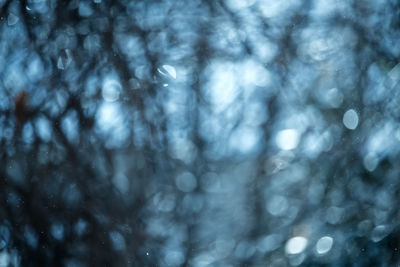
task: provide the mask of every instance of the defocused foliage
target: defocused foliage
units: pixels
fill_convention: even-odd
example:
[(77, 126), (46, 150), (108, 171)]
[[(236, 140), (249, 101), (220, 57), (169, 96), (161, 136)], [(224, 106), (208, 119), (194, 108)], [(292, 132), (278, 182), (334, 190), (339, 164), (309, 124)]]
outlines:
[(399, 2), (394, 0), (313, 0), (120, 1), (0, 0), (0, 266), (356, 266), (395, 266), (400, 264), (399, 198), (400, 194), (400, 13)]

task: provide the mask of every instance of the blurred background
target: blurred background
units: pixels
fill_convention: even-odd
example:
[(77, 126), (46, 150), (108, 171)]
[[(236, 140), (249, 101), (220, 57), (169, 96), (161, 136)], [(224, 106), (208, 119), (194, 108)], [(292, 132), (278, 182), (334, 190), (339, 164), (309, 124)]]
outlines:
[(262, 0), (118, 1), (0, 0), (0, 266), (343, 266), (399, 266), (400, 230), (399, 226), (400, 168), (400, 8), (397, 0), (288, 0), (284, 1)]

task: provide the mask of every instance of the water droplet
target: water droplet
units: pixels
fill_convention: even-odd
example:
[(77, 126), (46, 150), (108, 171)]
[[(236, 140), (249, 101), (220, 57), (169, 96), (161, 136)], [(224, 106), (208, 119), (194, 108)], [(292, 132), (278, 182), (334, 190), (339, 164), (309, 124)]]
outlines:
[(351, 109), (347, 111), (346, 111), (343, 117), (343, 123), (347, 129), (353, 130), (357, 128), (359, 122), (359, 118), (355, 110)]
[(10, 13), (8, 17), (8, 25), (10, 26), (14, 25), (18, 23), (19, 19), (17, 16), (12, 13)]
[(299, 236), (291, 238), (286, 244), (285, 249), (285, 250), (287, 254), (299, 254), (304, 251), (307, 246), (308, 242), (308, 240), (304, 237)]
[(299, 137), (300, 139), (299, 133), (294, 129), (287, 129), (285, 130), (279, 131), (276, 136), (276, 143), (280, 149), (287, 150), (291, 150), (297, 147), (299, 142)]
[(318, 254), (324, 254), (330, 251), (332, 247), (333, 243), (333, 238), (329, 237), (330, 236), (325, 236), (321, 238), (320, 238), (317, 243), (316, 246), (316, 250)]

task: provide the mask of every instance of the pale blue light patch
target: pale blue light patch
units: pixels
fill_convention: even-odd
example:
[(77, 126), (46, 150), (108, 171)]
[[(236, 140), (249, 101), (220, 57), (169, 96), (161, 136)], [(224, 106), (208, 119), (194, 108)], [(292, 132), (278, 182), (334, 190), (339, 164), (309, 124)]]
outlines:
[(300, 139), (300, 135), (297, 130), (293, 129), (286, 129), (279, 131), (276, 135), (276, 136), (275, 140), (278, 147), (283, 150), (290, 150), (294, 149), (298, 146)]
[(3, 75), (3, 80), (5, 87), (12, 88), (22, 88), (25, 86), (26, 82), (26, 78), (22, 71), (22, 69), (19, 65), (15, 63), (7, 68), (7, 70), (4, 76)]
[(42, 63), (38, 57), (36, 56), (32, 56), (27, 68), (26, 73), (27, 76), (30, 81), (35, 82), (39, 80), (43, 77), (44, 72), (44, 68)]
[(33, 248), (36, 248), (38, 243), (38, 239), (37, 235), (31, 226), (26, 226), (24, 230), (24, 236), (27, 243), (27, 244)]
[(329, 16), (334, 16), (336, 12), (340, 12), (338, 11), (345, 10), (347, 6), (348, 7), (350, 8), (349, 4), (345, 1), (341, 0), (326, 0), (322, 1), (316, 0), (318, 1), (313, 1), (314, 5), (313, 4), (313, 8), (311, 11), (311, 16), (316, 17), (314, 18), (319, 18), (323, 19)]
[(158, 72), (165, 76), (170, 77), (174, 79), (178, 78), (177, 77), (177, 73), (176, 70), (173, 66), (169, 65), (162, 65), (161, 67), (157, 69)]
[(187, 214), (191, 214), (194, 212), (200, 212), (203, 207), (204, 203), (204, 201), (203, 197), (197, 194), (186, 194), (183, 199), (182, 204), (182, 208)]
[(283, 241), (283, 239), (282, 235), (278, 234), (273, 234), (265, 236), (258, 241), (257, 245), (257, 249), (262, 253), (267, 253), (275, 250), (278, 249)]
[(165, 256), (164, 259), (168, 267), (169, 266), (179, 266), (184, 262), (185, 258), (185, 256), (182, 250), (183, 249), (175, 248), (173, 249), (169, 249), (165, 252)]
[(8, 227), (4, 225), (3, 225), (1, 226), (0, 227), (0, 250), (4, 249), (9, 243), (10, 239), (10, 231)]
[(335, 225), (343, 221), (345, 212), (344, 208), (334, 206), (330, 206), (326, 211), (326, 214), (325, 218), (327, 222), (333, 225)]
[(113, 181), (113, 182), (116, 187), (122, 193), (127, 193), (129, 189), (129, 181), (125, 174), (121, 172), (119, 172), (114, 176)]
[(23, 138), (24, 142), (25, 142), (29, 144), (33, 143), (35, 136), (34, 137), (34, 132), (33, 127), (31, 123), (26, 123), (23, 128), (22, 133)]
[(115, 231), (111, 231), (109, 234), (109, 236), (113, 249), (117, 251), (121, 251), (125, 249), (126, 248), (126, 244), (125, 239), (119, 232)]
[(347, 129), (354, 130), (357, 128), (359, 121), (359, 117), (355, 110), (351, 109), (347, 110), (343, 116), (343, 123)]
[(18, 23), (19, 21), (19, 17), (16, 15), (12, 13), (11, 12), (8, 16), (7, 21), (8, 25), (11, 26), (12, 26)]
[(268, 119), (268, 113), (266, 109), (265, 105), (257, 101), (253, 101), (249, 103), (248, 103), (245, 108), (244, 113), (243, 123), (246, 125), (254, 127), (259, 125), (267, 121)]
[(223, 192), (225, 188), (224, 187), (221, 180), (220, 176), (216, 173), (212, 172), (208, 172), (201, 176), (200, 182), (203, 190), (208, 193), (219, 193)]
[(62, 193), (62, 197), (66, 204), (70, 206), (75, 206), (79, 204), (82, 198), (82, 195), (78, 188), (76, 184), (71, 184), (67, 186), (66, 186), (63, 192)]
[(209, 73), (210, 77), (208, 85), (206, 88), (206, 94), (209, 100), (213, 105), (213, 107), (216, 112), (220, 112), (224, 110), (235, 101), (238, 93), (238, 85), (236, 80), (235, 65), (229, 62), (213, 62), (209, 68)]
[(24, 169), (22, 164), (18, 161), (12, 160), (7, 165), (6, 171), (7, 175), (14, 183), (19, 184), (24, 184), (26, 180), (26, 177), (24, 173)]
[(197, 186), (197, 180), (195, 176), (192, 173), (188, 172), (184, 172), (180, 174), (175, 178), (175, 181), (177, 188), (183, 192), (187, 192), (186, 193), (193, 191)]
[(127, 140), (129, 133), (125, 120), (125, 117), (120, 103), (115, 102), (105, 102), (99, 106), (96, 116), (96, 128), (100, 133), (106, 137), (106, 146), (117, 147), (123, 144)]
[(93, 10), (90, 4), (90, 2), (80, 2), (79, 4), (78, 11), (79, 15), (83, 17), (87, 17), (93, 14)]
[(153, 203), (155, 207), (159, 210), (163, 212), (172, 212), (175, 207), (175, 200), (176, 202), (175, 195), (173, 194), (164, 194), (160, 192), (153, 197)]
[(378, 156), (374, 153), (369, 153), (364, 157), (363, 162), (363, 164), (365, 168), (366, 169), (370, 172), (374, 171), (376, 168), (379, 162), (379, 160)]
[(209, 253), (208, 252), (204, 252), (195, 256), (192, 262), (193, 262), (193, 266), (197, 266), (202, 267), (209, 266), (215, 261), (215, 257)]
[(319, 90), (317, 90), (316, 95), (319, 101), (326, 106), (330, 108), (339, 108), (343, 101), (343, 96), (342, 92), (335, 87), (331, 88), (322, 88)]
[(84, 40), (84, 48), (90, 53), (95, 53), (99, 51), (101, 47), (101, 41), (99, 35), (95, 34), (89, 34)]
[(51, 2), (45, 1), (40, 1), (30, 0), (32, 1), (28, 1), (28, 5), (26, 7), (27, 10), (32, 11), (34, 11), (43, 14), (47, 12), (49, 12), (49, 3)]
[(322, 133), (316, 132), (312, 132), (308, 134), (307, 135), (304, 139), (302, 147), (304, 152), (307, 156), (311, 158), (315, 158), (319, 156), (321, 152), (325, 151), (329, 151), (332, 147), (333, 143), (332, 136), (329, 130), (327, 130)]
[(150, 71), (151, 73), (149, 66), (145, 65), (141, 65), (135, 68), (135, 76), (140, 79), (143, 80), (148, 79), (150, 76)]
[(286, 198), (280, 195), (274, 195), (267, 201), (266, 206), (269, 213), (274, 216), (280, 216), (284, 215), (287, 210), (288, 210), (289, 204)]
[(64, 49), (66, 50), (61, 51), (61, 55), (59, 57), (57, 61), (57, 68), (63, 70), (67, 68), (71, 63), (72, 62), (72, 58), (71, 51), (68, 49)]
[(374, 242), (378, 242), (385, 238), (390, 232), (390, 230), (388, 226), (386, 225), (377, 225), (372, 231), (371, 236), (371, 240)]
[(322, 61), (326, 60), (330, 58), (335, 54), (337, 54), (344, 46), (355, 45), (354, 38), (355, 34), (351, 30), (340, 28), (334, 28), (329, 31), (322, 27), (317, 27), (309, 27), (303, 30), (301, 34), (300, 44), (297, 52), (303, 60)]
[(64, 226), (60, 223), (56, 222), (58, 223), (53, 223), (50, 230), (52, 235), (54, 239), (59, 240), (59, 241), (63, 239), (64, 235)]
[(83, 219), (79, 219), (76, 223), (74, 227), (74, 229), (77, 235), (79, 236), (83, 235), (86, 231), (88, 227), (88, 223), (84, 220)]
[(256, 252), (256, 248), (253, 242), (250, 242), (246, 240), (241, 240), (236, 247), (235, 251), (235, 255), (237, 258), (246, 259), (251, 258), (254, 254)]
[(75, 111), (72, 111), (62, 118), (61, 123), (61, 127), (67, 138), (71, 143), (76, 143), (79, 141), (78, 137), (79, 137), (78, 133), (79, 127), (78, 119), (77, 115)]
[(259, 2), (259, 6), (261, 13), (261, 15), (265, 17), (266, 18), (272, 18), (281, 16), (285, 18), (285, 14), (288, 14), (288, 11), (297, 7), (300, 3), (300, 1), (296, 0), (279, 1), (271, 0), (260, 0)]
[(43, 141), (48, 142), (51, 140), (52, 134), (52, 129), (49, 120), (44, 117), (40, 117), (36, 120), (35, 125), (35, 127), (37, 132), (39, 136)]
[(176, 137), (178, 138), (172, 138), (171, 136), (171, 141), (170, 152), (171, 156), (184, 162), (188, 164), (192, 162), (195, 159), (197, 152), (196, 146), (189, 140), (186, 138), (182, 138)]
[(324, 254), (328, 253), (331, 249), (333, 245), (333, 238), (329, 236), (324, 236), (319, 239), (316, 245), (316, 250), (318, 254)]
[(392, 69), (388, 74), (388, 76), (392, 82), (392, 88), (400, 79), (400, 63), (398, 64), (393, 68)]
[(116, 38), (118, 42), (120, 48), (123, 53), (129, 58), (137, 58), (143, 56), (143, 52), (144, 50), (140, 38), (134, 36), (126, 35), (116, 35)]
[(238, 151), (242, 153), (248, 153), (252, 152), (256, 149), (257, 149), (260, 138), (260, 131), (259, 129), (255, 127), (251, 127), (241, 126), (232, 133), (229, 140), (230, 147), (235, 151)]
[(254, 47), (255, 53), (260, 60), (265, 63), (270, 62), (277, 54), (279, 50), (277, 45), (267, 39), (262, 39), (262, 37), (255, 37)]
[(239, 11), (243, 11), (243, 9), (251, 7), (253, 4), (257, 2), (257, 0), (227, 0), (226, 3), (232, 10)]
[(10, 250), (12, 251), (6, 250), (4, 250), (0, 252), (0, 266), (21, 266), (20, 262), (19, 261), (18, 253), (16, 251)]
[(389, 154), (390, 155), (395, 153), (399, 151), (398, 145), (399, 141), (396, 137), (396, 131), (394, 127), (395, 122), (391, 121), (387, 121), (378, 125), (374, 129), (368, 138), (366, 145), (366, 150), (369, 153), (373, 153), (377, 156), (382, 157)]
[(235, 248), (235, 240), (232, 238), (226, 238), (218, 237), (215, 242), (214, 245), (215, 247), (213, 251), (214, 257), (218, 259), (222, 259), (229, 256), (234, 248)]
[(270, 84), (271, 82), (271, 74), (259, 63), (253, 60), (247, 60), (242, 64), (237, 72), (240, 73), (240, 78), (241, 76), (240, 82), (244, 85), (242, 86), (254, 85), (262, 87), (264, 87)]

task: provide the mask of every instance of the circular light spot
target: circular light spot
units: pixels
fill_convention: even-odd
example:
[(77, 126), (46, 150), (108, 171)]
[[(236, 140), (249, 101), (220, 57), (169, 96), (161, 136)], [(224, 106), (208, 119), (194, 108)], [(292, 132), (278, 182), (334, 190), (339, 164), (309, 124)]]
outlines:
[(119, 82), (115, 80), (111, 79), (104, 81), (104, 83), (102, 89), (102, 96), (105, 101), (110, 102), (118, 101), (121, 90), (121, 86)]
[(333, 243), (333, 239), (332, 238), (328, 236), (323, 236), (325, 237), (320, 238), (317, 243), (316, 246), (316, 250), (318, 254), (324, 254), (330, 251), (332, 247)]
[(308, 241), (305, 237), (297, 236), (298, 237), (294, 237), (288, 240), (287, 244), (286, 242), (285, 250), (287, 254), (298, 254), (304, 251), (307, 246), (308, 242)]
[(359, 122), (359, 118), (355, 110), (351, 109), (347, 111), (346, 111), (343, 117), (343, 123), (347, 129), (353, 130), (357, 128)]
[(175, 181), (178, 188), (180, 190), (184, 192), (190, 192), (194, 190), (197, 186), (197, 181), (193, 174), (189, 172), (184, 172), (177, 176)]
[(270, 201), (267, 204), (267, 209), (269, 212), (271, 214), (275, 216), (279, 216), (284, 214), (287, 211), (288, 207), (288, 202), (285, 197), (279, 195), (275, 195), (277, 196), (272, 197)]
[(285, 130), (279, 131), (276, 136), (276, 142), (277, 146), (283, 150), (291, 150), (297, 147), (299, 142), (299, 132), (294, 129), (287, 129)]

